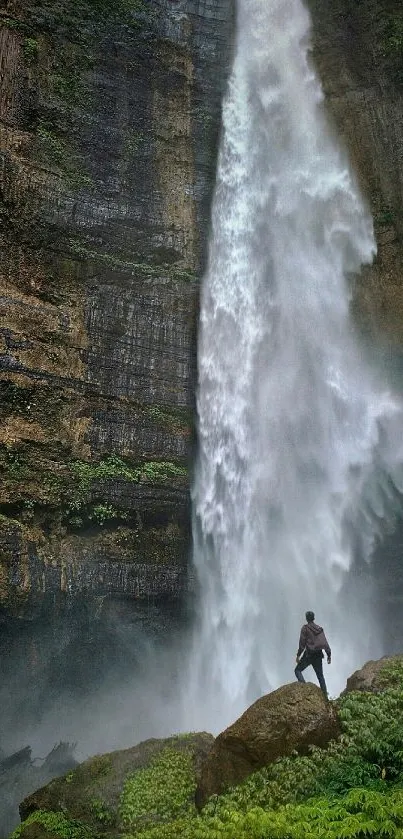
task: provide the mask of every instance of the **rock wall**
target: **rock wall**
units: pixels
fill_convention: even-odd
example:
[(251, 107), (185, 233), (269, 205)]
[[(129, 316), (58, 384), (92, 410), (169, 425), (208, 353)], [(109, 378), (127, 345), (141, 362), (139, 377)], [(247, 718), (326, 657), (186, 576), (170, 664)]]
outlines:
[(319, 0), (307, 0), (313, 19), (313, 58), (323, 83), (327, 107), (352, 160), (362, 188), (372, 209), (378, 246), (378, 254), (372, 269), (364, 272), (354, 285), (354, 308), (360, 328), (368, 337), (383, 346), (387, 354), (401, 350), (403, 343), (403, 140), (403, 8), (400, 0), (336, 0), (324, 3)]
[[(5, 0), (0, 11), (0, 397), (0, 607), (20, 615), (42, 600), (44, 592), (129, 593), (138, 597), (178, 596), (185, 586), (189, 538), (189, 466), (192, 447), (198, 281), (203, 266), (220, 122), (220, 102), (230, 58), (234, 0), (33, 0)], [(400, 354), (403, 341), (402, 239), (403, 79), (403, 11), (400, 0), (307, 0), (313, 17), (313, 58), (322, 79), (328, 109), (346, 145), (374, 215), (379, 251), (373, 268), (354, 281), (353, 304), (361, 330), (390, 354)]]
[(27, 614), (50, 591), (112, 593), (126, 592), (137, 597), (177, 596), (184, 588), (189, 544), (189, 463), (192, 446), (198, 280), (203, 266), (220, 122), (220, 103), (230, 56), (233, 21), (233, 0), (6, 0), (0, 10), (0, 377), (1, 401), (0, 446), (0, 607), (14, 614)]

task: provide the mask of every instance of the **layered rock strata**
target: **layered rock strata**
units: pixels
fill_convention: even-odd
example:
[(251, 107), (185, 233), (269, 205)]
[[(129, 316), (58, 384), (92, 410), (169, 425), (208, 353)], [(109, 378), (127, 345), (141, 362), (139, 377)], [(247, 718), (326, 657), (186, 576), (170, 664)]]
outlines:
[[(178, 595), (185, 585), (189, 538), (188, 466), (192, 443), (198, 280), (204, 258), (220, 121), (220, 102), (230, 58), (234, 0), (55, 0), (7, 0), (0, 11), (0, 187), (1, 387), (0, 464), (3, 478), (0, 499), (0, 606), (19, 614), (49, 586), (65, 592), (86, 589), (104, 592), (128, 590), (145, 596)], [(361, 331), (383, 347), (386, 356), (400, 357), (403, 337), (402, 222), (403, 11), (399, 0), (333, 0), (329, 3), (308, 0), (313, 19), (313, 57), (324, 86), (326, 106), (346, 146), (374, 216), (379, 251), (373, 267), (353, 281), (353, 305)]]
[(22, 615), (49, 590), (68, 592), (128, 593), (137, 597), (177, 596), (185, 585), (189, 540), (189, 457), (192, 449), (198, 279), (203, 264), (220, 120), (220, 104), (229, 58), (232, 28), (232, 0), (95, 0), (8, 0), (0, 11), (0, 311), (1, 422), (0, 427), (0, 608)]

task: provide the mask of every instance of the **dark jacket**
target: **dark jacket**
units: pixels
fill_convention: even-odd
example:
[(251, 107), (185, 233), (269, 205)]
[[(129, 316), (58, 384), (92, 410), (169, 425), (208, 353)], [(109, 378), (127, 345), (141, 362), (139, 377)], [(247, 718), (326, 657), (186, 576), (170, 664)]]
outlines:
[(309, 622), (302, 627), (300, 635), (299, 646), (297, 654), (298, 658), (305, 649), (308, 653), (317, 652), (324, 650), (329, 658), (331, 657), (331, 650), (322, 627), (313, 622)]

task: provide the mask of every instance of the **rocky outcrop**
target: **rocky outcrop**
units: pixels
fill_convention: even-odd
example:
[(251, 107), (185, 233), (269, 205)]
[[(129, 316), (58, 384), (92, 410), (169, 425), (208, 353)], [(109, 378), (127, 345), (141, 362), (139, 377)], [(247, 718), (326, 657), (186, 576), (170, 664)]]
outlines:
[[(195, 788), (201, 765), (213, 743), (212, 735), (202, 732), (159, 740), (147, 740), (132, 748), (93, 757), (62, 778), (58, 778), (23, 801), (20, 808), (21, 820), (47, 811), (83, 823), (93, 830), (104, 833), (111, 829), (113, 835), (122, 831), (134, 833), (136, 826), (142, 826), (186, 813), (193, 801)], [(169, 813), (169, 806), (173, 807), (173, 812)]]
[(370, 660), (361, 668), (353, 673), (347, 680), (346, 687), (342, 695), (354, 691), (363, 691), (377, 693), (390, 686), (400, 685), (401, 674), (399, 668), (394, 675), (394, 666), (403, 664), (403, 656), (396, 655), (394, 656), (385, 656), (378, 660)]
[(208, 798), (238, 784), (253, 772), (295, 751), (301, 754), (307, 753), (310, 746), (315, 745), (323, 748), (340, 734), (340, 726), (336, 715), (331, 705), (326, 702), (321, 691), (315, 685), (294, 683), (286, 685), (256, 701), (237, 721), (218, 736), (202, 768), (199, 784), (196, 793), (196, 802), (198, 807), (203, 807)]
[(21, 615), (46, 590), (70, 592), (86, 589), (147, 597), (178, 596), (185, 586), (189, 536), (188, 468), (192, 442), (198, 278), (203, 265), (220, 121), (220, 102), (229, 60), (232, 28), (232, 0), (207, 4), (198, 0), (83, 0), (6, 0), (0, 11), (0, 309), (0, 411), (0, 607)]
[(69, 744), (61, 743), (50, 752), (45, 759), (33, 760), (30, 747), (26, 747), (7, 757), (0, 756), (0, 799), (1, 803), (0, 816), (0, 836), (8, 836), (16, 825), (16, 817), (20, 801), (39, 787), (47, 783), (55, 776), (72, 770), (78, 765), (74, 757), (73, 749)]

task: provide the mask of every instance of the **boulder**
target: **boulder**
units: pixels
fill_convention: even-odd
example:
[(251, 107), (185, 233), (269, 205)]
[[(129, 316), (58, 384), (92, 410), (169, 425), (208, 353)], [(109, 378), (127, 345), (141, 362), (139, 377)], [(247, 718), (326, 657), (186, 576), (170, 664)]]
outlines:
[(284, 686), (262, 697), (249, 707), (240, 718), (217, 737), (206, 760), (202, 766), (199, 783), (196, 792), (196, 805), (200, 810), (211, 795), (221, 793), (231, 786), (238, 784), (250, 774), (284, 756), (288, 756), (294, 751), (303, 754), (308, 752), (310, 745), (324, 747), (333, 739), (337, 738), (340, 732), (340, 725), (336, 712), (331, 704), (326, 702), (320, 689), (312, 684), (293, 683)]
[(353, 673), (347, 680), (346, 687), (341, 695), (354, 691), (379, 692), (390, 685), (396, 684), (396, 677), (387, 674), (390, 667), (400, 667), (402, 671), (402, 682), (403, 680), (403, 655), (395, 655), (391, 656), (385, 656), (377, 660), (371, 660), (366, 662), (364, 666)]
[[(83, 830), (96, 835), (101, 831), (105, 838), (124, 832), (135, 833), (137, 826), (156, 822), (169, 816), (175, 817), (187, 812), (194, 800), (194, 794), (201, 767), (214, 741), (212, 734), (203, 732), (179, 735), (164, 739), (150, 739), (131, 748), (93, 757), (79, 765), (63, 777), (57, 778), (25, 799), (19, 807), (22, 821), (30, 817), (33, 823), (22, 824), (21, 839), (47, 839), (46, 833), (49, 829), (55, 839), (63, 839), (75, 825), (81, 824)], [(174, 813), (168, 812), (171, 805)]]

